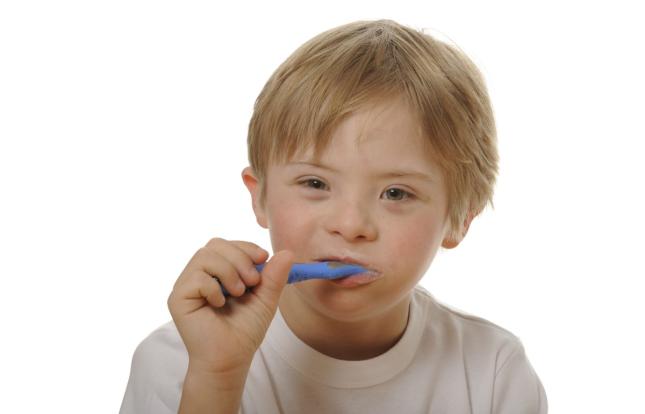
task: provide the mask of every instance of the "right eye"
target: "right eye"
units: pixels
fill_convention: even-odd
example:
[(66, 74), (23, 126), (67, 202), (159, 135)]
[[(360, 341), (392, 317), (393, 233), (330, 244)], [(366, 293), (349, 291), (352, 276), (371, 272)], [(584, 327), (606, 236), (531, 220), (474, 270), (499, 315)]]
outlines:
[(326, 184), (321, 180), (314, 178), (310, 178), (299, 181), (298, 184), (304, 186), (304, 187), (309, 188), (320, 190), (326, 189)]

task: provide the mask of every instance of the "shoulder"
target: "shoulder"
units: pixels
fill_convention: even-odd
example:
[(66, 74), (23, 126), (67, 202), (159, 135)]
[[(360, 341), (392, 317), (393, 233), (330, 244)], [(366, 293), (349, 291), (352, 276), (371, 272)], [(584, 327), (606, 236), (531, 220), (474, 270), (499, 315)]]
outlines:
[(175, 326), (174, 322), (170, 321), (156, 329), (151, 333), (139, 344), (134, 353), (133, 358), (133, 368), (144, 374), (152, 380), (157, 382), (170, 381), (175, 382), (179, 379), (183, 381), (188, 365), (188, 354), (184, 344)]
[(492, 397), (492, 405), (497, 408), (494, 412), (516, 412), (545, 413), (547, 404), (545, 392), (539, 379), (526, 356), (524, 347), (520, 339), (510, 331), (483, 318), (472, 315), (449, 306), (438, 301), (422, 287), (417, 287), (414, 294), (415, 300), (426, 313), (426, 328), (432, 348), (440, 353), (443, 359), (450, 361), (461, 371), (468, 373), (471, 381), (481, 389), (487, 389), (484, 393)]
[[(184, 379), (188, 364), (188, 355), (182, 340), (173, 322), (171, 321), (161, 326), (148, 335), (137, 347), (133, 355), (129, 380), (124, 398), (121, 412), (163, 412), (175, 410), (178, 406)], [(151, 406), (156, 408), (151, 410)]]
[(169, 357), (178, 358), (185, 356), (187, 361), (187, 352), (173, 321), (170, 321), (159, 327), (150, 333), (137, 347), (134, 354), (134, 358), (139, 362), (146, 365), (153, 364), (158, 361)]
[(483, 318), (462, 311), (438, 301), (425, 289), (418, 287), (415, 291), (415, 300), (426, 313), (426, 329), (431, 343), (435, 350), (445, 355), (452, 355), (461, 360), (465, 365), (488, 375), (495, 374), (515, 355), (524, 355), (524, 348), (519, 338), (508, 330)]
[(427, 290), (419, 286), (414, 291), (414, 300), (420, 304), (426, 313), (428, 326), (432, 328), (435, 334), (455, 339), (463, 344), (476, 343), (478, 347), (483, 346), (496, 349), (507, 348), (511, 352), (521, 344), (519, 338), (508, 330), (486, 319), (465, 312), (436, 300)]

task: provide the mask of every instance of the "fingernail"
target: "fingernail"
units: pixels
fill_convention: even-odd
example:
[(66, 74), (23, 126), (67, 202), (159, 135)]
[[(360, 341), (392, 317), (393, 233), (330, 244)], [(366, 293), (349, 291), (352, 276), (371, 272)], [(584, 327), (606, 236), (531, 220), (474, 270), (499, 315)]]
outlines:
[(264, 249), (260, 248), (258, 248), (256, 258), (259, 259), (263, 258), (265, 255), (268, 256), (268, 254)]

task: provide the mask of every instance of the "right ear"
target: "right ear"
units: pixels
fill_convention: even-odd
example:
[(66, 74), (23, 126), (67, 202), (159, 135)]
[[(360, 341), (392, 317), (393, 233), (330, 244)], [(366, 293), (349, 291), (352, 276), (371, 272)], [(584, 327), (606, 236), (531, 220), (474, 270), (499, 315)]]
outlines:
[(268, 225), (267, 216), (264, 205), (261, 201), (262, 186), (251, 167), (245, 167), (242, 172), (242, 179), (250, 194), (252, 199), (252, 207), (258, 224), (263, 228), (268, 229)]

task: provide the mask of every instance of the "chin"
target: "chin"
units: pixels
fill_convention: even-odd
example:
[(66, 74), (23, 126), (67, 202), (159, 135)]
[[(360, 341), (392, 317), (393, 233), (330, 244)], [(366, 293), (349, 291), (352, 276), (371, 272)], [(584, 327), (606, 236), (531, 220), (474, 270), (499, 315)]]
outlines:
[(297, 290), (298, 296), (319, 313), (335, 320), (346, 322), (353, 322), (361, 320), (379, 313), (377, 308), (375, 292), (370, 295), (364, 294), (360, 294), (354, 289), (339, 289), (335, 287), (329, 288), (329, 286), (303, 287), (294, 286)]

